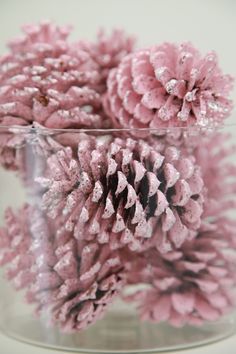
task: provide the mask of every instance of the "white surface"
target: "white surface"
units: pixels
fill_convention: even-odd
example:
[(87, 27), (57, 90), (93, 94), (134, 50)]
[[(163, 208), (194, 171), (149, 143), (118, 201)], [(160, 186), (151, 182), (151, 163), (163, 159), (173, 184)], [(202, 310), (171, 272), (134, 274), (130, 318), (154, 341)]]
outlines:
[[(138, 36), (140, 46), (145, 46), (167, 40), (180, 42), (187, 40), (191, 41), (204, 52), (214, 49), (219, 53), (220, 61), (223, 70), (236, 76), (236, 54), (234, 37), (236, 32), (236, 0), (231, 0), (0, 0), (0, 53), (5, 51), (5, 42), (10, 38), (19, 34), (19, 27), (24, 23), (32, 22), (47, 18), (57, 21), (59, 24), (72, 23), (75, 27), (73, 38), (78, 37), (90, 39), (94, 38), (97, 29), (100, 25), (109, 29), (113, 27), (121, 27)], [(4, 207), (9, 204), (20, 205), (22, 198), (17, 180), (8, 174), (0, 171), (0, 219)], [(58, 352), (39, 348), (17, 342), (0, 334), (0, 354), (52, 354)], [(208, 346), (195, 349), (178, 352), (178, 354), (220, 354), (224, 353), (231, 354), (236, 354), (236, 336)], [(236, 90), (233, 97), (236, 98)]]
[[(0, 353), (3, 354), (62, 354), (69, 354), (69, 352), (50, 350), (38, 347), (34, 347), (30, 345), (19, 342), (9, 338), (7, 336), (0, 334)], [(202, 347), (198, 347), (198, 348), (175, 352), (171, 352), (171, 354), (224, 354), (222, 353), (229, 354), (236, 354), (236, 336), (234, 336), (219, 342)]]

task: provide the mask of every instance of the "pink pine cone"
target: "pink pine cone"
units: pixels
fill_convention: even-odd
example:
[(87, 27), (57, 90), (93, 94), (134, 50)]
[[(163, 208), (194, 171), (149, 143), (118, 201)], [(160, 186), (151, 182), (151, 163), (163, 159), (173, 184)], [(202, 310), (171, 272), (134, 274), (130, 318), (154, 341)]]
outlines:
[[(169, 43), (164, 44), (133, 53), (125, 57), (117, 68), (111, 71), (108, 80), (108, 92), (104, 100), (105, 109), (112, 118), (114, 126), (118, 128), (150, 128), (157, 129), (169, 127), (180, 127), (195, 125), (215, 125), (222, 122), (229, 115), (232, 108), (232, 101), (228, 98), (232, 85), (233, 78), (228, 75), (223, 75), (218, 65), (216, 54), (212, 52), (203, 57), (190, 43), (184, 43), (179, 46)], [(133, 134), (146, 134), (134, 130)]]
[(174, 247), (178, 247), (188, 238), (194, 236), (201, 223), (201, 215), (203, 211), (203, 183), (200, 170), (192, 156), (182, 156), (180, 151), (173, 147), (168, 147), (162, 154), (142, 140), (118, 139), (104, 141), (82, 134), (79, 139), (78, 152), (78, 160), (72, 157), (72, 152), (70, 148), (60, 151), (48, 158), (48, 174), (36, 180), (46, 188), (42, 205), (50, 217), (55, 218), (63, 213), (67, 230), (73, 231), (76, 239), (94, 240), (101, 244), (109, 243), (113, 249), (127, 245), (133, 250), (139, 250), (154, 242), (163, 253)]
[(199, 325), (206, 321), (214, 321), (231, 311), (235, 305), (235, 289), (236, 283), (235, 270), (236, 260), (235, 249), (236, 245), (235, 234), (236, 222), (228, 218), (233, 215), (236, 205), (236, 166), (233, 158), (236, 151), (235, 145), (224, 147), (226, 142), (233, 138), (228, 134), (218, 132), (207, 136), (199, 137), (199, 143), (192, 152), (196, 158), (197, 164), (201, 166), (202, 176), (204, 183), (204, 209), (201, 219), (202, 224), (195, 238), (182, 244), (178, 250), (162, 254), (156, 249), (149, 250), (141, 254), (139, 259), (136, 254), (134, 261), (128, 265), (127, 272), (131, 284), (144, 283), (151, 285), (148, 290), (139, 292), (130, 297), (128, 301), (137, 301), (141, 316), (144, 319), (156, 322), (167, 321), (176, 326), (187, 324)]
[(127, 268), (128, 280), (131, 284), (143, 283), (148, 285), (148, 289), (138, 291), (131, 296), (127, 297), (127, 301), (136, 302), (142, 319), (158, 323), (163, 321), (168, 322), (174, 326), (180, 327), (185, 324), (200, 325), (206, 321), (214, 321), (233, 310), (235, 303), (235, 290), (236, 282), (235, 269), (236, 263), (235, 248), (236, 244), (235, 239), (235, 231), (236, 223), (227, 218), (221, 218), (207, 229), (199, 231), (197, 237), (184, 243), (178, 250), (164, 254), (160, 254), (156, 249), (152, 249), (138, 257), (133, 257), (135, 262), (131, 262)]
[[(16, 123), (22, 125), (27, 125), (35, 121), (49, 128), (72, 128), (89, 127), (100, 128), (103, 124), (103, 120), (99, 113), (101, 109), (100, 96), (92, 88), (98, 80), (97, 65), (84, 52), (74, 51), (72, 46), (66, 41), (69, 31), (62, 27), (58, 27), (49, 23), (43, 23), (39, 25), (25, 26), (23, 29), (26, 35), (20, 40), (13, 41), (9, 44), (11, 52), (1, 59), (0, 84), (1, 84), (0, 107), (0, 111), (1, 123), (7, 125), (15, 125), (14, 118), (17, 118)], [(22, 122), (17, 121), (22, 118)]]
[(219, 132), (215, 132), (198, 139), (198, 145), (195, 147), (193, 152), (196, 159), (197, 164), (201, 166), (202, 175), (206, 188), (206, 194), (205, 198), (206, 202), (203, 218), (209, 218), (216, 220), (219, 216), (235, 212), (236, 204), (236, 166), (235, 161), (236, 145), (228, 143), (234, 140), (231, 134)]
[(38, 316), (47, 314), (48, 324), (58, 326), (62, 331), (69, 332), (79, 331), (92, 324), (104, 314), (108, 306), (121, 289), (123, 282), (123, 267), (120, 257), (117, 252), (111, 252), (108, 246), (101, 246), (97, 243), (80, 241), (75, 240), (71, 234), (63, 231), (61, 221), (57, 219), (54, 223), (49, 222), (43, 214), (35, 208), (27, 205), (15, 214), (9, 208), (6, 212), (6, 228), (0, 229), (0, 264), (5, 266), (7, 278), (11, 281), (17, 290), (25, 289), (27, 302), (35, 304)]
[[(14, 40), (9, 43), (10, 53), (0, 58), (0, 124), (4, 126), (20, 125), (26, 126), (36, 122), (49, 128), (103, 128), (108, 126), (102, 110), (101, 96), (96, 90), (99, 81), (98, 66), (86, 52), (77, 50), (66, 41), (70, 30), (64, 27), (58, 27), (50, 23), (42, 23), (38, 25), (23, 26), (24, 37)], [(14, 169), (17, 164), (14, 160), (15, 149), (12, 144), (13, 136), (3, 132), (0, 136), (0, 154), (4, 165)]]
[(133, 37), (129, 36), (122, 30), (116, 29), (112, 31), (110, 35), (106, 34), (106, 32), (102, 29), (98, 32), (96, 41), (91, 43), (82, 41), (78, 42), (78, 47), (88, 53), (91, 57), (97, 64), (99, 68), (100, 80), (100, 91), (105, 92), (107, 88), (106, 85), (107, 78), (109, 73), (112, 68), (116, 68), (123, 58), (134, 50), (135, 39)]

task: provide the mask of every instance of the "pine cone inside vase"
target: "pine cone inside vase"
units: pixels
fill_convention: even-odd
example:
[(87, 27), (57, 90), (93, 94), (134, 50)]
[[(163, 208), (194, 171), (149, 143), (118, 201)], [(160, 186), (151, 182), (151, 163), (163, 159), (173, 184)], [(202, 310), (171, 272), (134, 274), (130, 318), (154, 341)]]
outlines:
[(235, 271), (236, 259), (235, 248), (236, 244), (235, 235), (235, 231), (236, 223), (228, 218), (221, 218), (207, 228), (200, 230), (196, 238), (185, 242), (179, 249), (163, 255), (155, 249), (148, 250), (139, 256), (141, 257), (134, 256), (132, 261), (127, 266), (128, 282), (131, 284), (146, 284), (146, 289), (138, 291), (126, 298), (127, 301), (136, 302), (142, 319), (156, 323), (163, 322), (168, 322), (174, 326), (180, 327), (186, 324), (199, 325), (207, 321), (215, 321), (232, 311), (235, 305), (235, 292), (236, 280)]
[[(64, 27), (58, 27), (49, 23), (42, 23), (38, 25), (24, 26), (24, 36), (9, 43), (10, 53), (0, 58), (0, 124), (4, 126), (20, 125), (24, 126), (31, 125), (34, 121), (48, 128), (103, 128), (108, 126), (102, 110), (101, 97), (95, 88), (99, 80), (98, 66), (87, 53), (75, 49), (67, 40), (69, 29)], [(4, 165), (14, 169), (15, 165), (14, 157), (15, 151), (12, 145), (12, 135), (2, 133), (0, 137), (0, 155)], [(13, 156), (12, 163), (9, 163), (9, 148)]]
[(211, 132), (210, 134), (199, 138), (199, 142), (193, 151), (197, 164), (201, 166), (203, 180), (206, 187), (206, 203), (203, 218), (210, 218), (216, 220), (221, 215), (229, 215), (229, 213), (234, 214), (236, 205), (236, 165), (235, 161), (236, 145), (231, 143), (233, 140), (233, 136), (228, 133), (217, 132), (213, 133)]
[(95, 243), (75, 240), (71, 233), (63, 231), (60, 219), (49, 222), (43, 214), (37, 208), (26, 205), (18, 213), (14, 213), (9, 208), (6, 212), (6, 227), (0, 230), (0, 264), (5, 267), (7, 277), (14, 285), (17, 290), (25, 289), (27, 301), (36, 305), (36, 313), (51, 325), (56, 325), (64, 332), (76, 332), (92, 324), (106, 312), (107, 307), (118, 294), (124, 282), (123, 265), (117, 252), (111, 252), (108, 245), (102, 246)]
[(113, 30), (111, 34), (107, 35), (103, 29), (98, 32), (96, 41), (91, 43), (82, 41), (78, 42), (78, 48), (83, 50), (89, 54), (94, 61), (98, 64), (100, 76), (99, 87), (100, 87), (99, 92), (105, 92), (107, 88), (106, 82), (110, 71), (112, 68), (116, 68), (123, 58), (134, 50), (135, 38), (127, 35), (123, 30)]
[(106, 141), (86, 135), (80, 135), (78, 149), (78, 159), (73, 159), (71, 149), (67, 148), (49, 157), (47, 174), (36, 180), (46, 189), (42, 199), (42, 205), (50, 217), (54, 218), (63, 214), (65, 219), (65, 229), (73, 231), (76, 239), (94, 240), (102, 244), (108, 242), (113, 249), (127, 245), (133, 250), (140, 250), (153, 242), (163, 253), (174, 247), (178, 247), (187, 239), (193, 237), (200, 225), (204, 199), (204, 188), (200, 168), (196, 165), (193, 156), (182, 156), (180, 151), (174, 147), (167, 147), (162, 154), (143, 140), (136, 141), (131, 139), (108, 138)]
[[(195, 125), (216, 125), (228, 117), (232, 108), (232, 101), (228, 98), (233, 79), (228, 75), (223, 75), (218, 65), (216, 54), (211, 52), (204, 57), (188, 42), (179, 46), (165, 42), (164, 44), (133, 53), (125, 57), (117, 68), (111, 71), (108, 80), (108, 92), (104, 100), (105, 109), (112, 118), (116, 128), (150, 128), (157, 129), (155, 133), (159, 134), (159, 128), (190, 126)], [(145, 135), (145, 131), (131, 131), (136, 135)]]

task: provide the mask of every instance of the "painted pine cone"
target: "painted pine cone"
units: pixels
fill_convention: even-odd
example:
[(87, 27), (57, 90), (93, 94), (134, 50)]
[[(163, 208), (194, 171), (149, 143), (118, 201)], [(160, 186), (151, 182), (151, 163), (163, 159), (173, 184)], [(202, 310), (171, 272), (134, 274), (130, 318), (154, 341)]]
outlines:
[(91, 43), (89, 42), (80, 41), (78, 44), (78, 48), (83, 50), (88, 53), (91, 58), (97, 63), (100, 76), (99, 87), (98, 91), (105, 92), (107, 88), (106, 84), (108, 75), (112, 68), (116, 68), (123, 58), (134, 50), (135, 39), (133, 37), (126, 35), (124, 31), (119, 29), (113, 30), (110, 35), (106, 34), (104, 30), (102, 29), (98, 32), (96, 41)]
[(78, 152), (78, 160), (72, 158), (72, 152), (70, 148), (60, 151), (48, 158), (48, 164), (49, 170), (46, 176), (36, 179), (46, 189), (42, 201), (42, 205), (50, 217), (54, 218), (61, 215), (63, 210), (66, 230), (74, 230), (75, 239), (84, 238), (88, 240), (94, 240), (100, 243), (110, 243), (110, 247), (114, 249), (128, 244), (131, 249), (141, 250), (144, 245), (154, 242), (159, 249), (165, 252), (173, 247), (178, 247), (188, 238), (194, 236), (201, 223), (201, 215), (203, 211), (204, 190), (200, 171), (192, 156), (181, 156), (181, 152), (173, 147), (168, 147), (162, 154), (142, 140), (118, 139), (104, 141), (82, 134), (79, 139)]
[(64, 332), (72, 332), (81, 330), (92, 324), (104, 314), (108, 306), (118, 293), (123, 283), (123, 266), (117, 252), (111, 252), (108, 245), (102, 246), (93, 242), (77, 242), (70, 233), (62, 231), (61, 221), (57, 219), (53, 224), (47, 221), (46, 217), (38, 210), (30, 206), (25, 206), (15, 214), (10, 209), (6, 211), (6, 228), (0, 229), (0, 264), (5, 266), (7, 278), (11, 280), (17, 290), (25, 289), (27, 302), (35, 304), (37, 314), (46, 317), (50, 325), (56, 325)]
[(150, 250), (138, 257), (134, 257), (134, 261), (127, 266), (128, 281), (132, 284), (142, 283), (148, 285), (147, 289), (138, 291), (127, 298), (127, 301), (136, 302), (142, 319), (158, 323), (166, 320), (174, 326), (180, 327), (185, 324), (200, 325), (206, 321), (215, 321), (232, 310), (235, 304), (235, 288), (236, 284), (235, 267), (236, 263), (235, 252), (235, 231), (236, 223), (227, 218), (222, 218), (206, 229), (200, 231), (196, 238), (185, 242), (178, 250), (162, 255), (155, 249)]
[(233, 213), (236, 207), (236, 165), (235, 161), (236, 145), (228, 143), (233, 140), (233, 136), (228, 133), (216, 132), (204, 137), (199, 137), (197, 146), (195, 147), (193, 152), (196, 159), (197, 164), (201, 166), (202, 175), (206, 189), (205, 208), (203, 218), (207, 217), (216, 220), (220, 216), (225, 215), (229, 215), (229, 213)]
[(1, 87), (0, 98), (0, 122), (4, 125), (27, 125), (35, 121), (49, 128), (72, 128), (89, 127), (98, 128), (103, 126), (103, 120), (100, 114), (101, 108), (101, 104), (100, 95), (92, 89), (93, 85), (98, 81), (97, 65), (83, 52), (74, 51), (72, 46), (66, 40), (70, 31), (62, 27), (57, 27), (49, 23), (43, 23), (39, 25), (24, 27), (25, 36), (20, 40), (15, 40), (10, 43), (10, 53), (0, 59), (1, 66), (0, 73), (0, 83)]
[[(89, 55), (83, 51), (74, 50), (74, 47), (66, 41), (70, 30), (64, 27), (58, 27), (50, 23), (43, 23), (39, 25), (24, 26), (24, 37), (12, 41), (9, 45), (10, 53), (0, 58), (0, 124), (4, 126), (20, 125), (26, 126), (36, 122), (49, 128), (103, 128), (109, 125), (103, 114), (100, 94), (94, 90), (99, 81), (98, 66)], [(14, 144), (17, 138), (8, 132), (1, 131), (0, 138), (0, 152), (2, 165), (10, 169), (18, 169), (17, 149), (19, 144)]]
[[(228, 96), (231, 89), (233, 79), (228, 75), (223, 75), (218, 65), (216, 53), (209, 53), (205, 57), (201, 57), (199, 52), (189, 43), (178, 46), (174, 44), (166, 43), (141, 51), (135, 52), (125, 57), (117, 68), (111, 71), (108, 80), (108, 92), (104, 100), (105, 109), (112, 118), (115, 127), (122, 128), (147, 128), (160, 129), (160, 128), (196, 125), (204, 126), (208, 124), (214, 125), (221, 122), (230, 114), (232, 103)], [(132, 134), (142, 134), (138, 130)]]

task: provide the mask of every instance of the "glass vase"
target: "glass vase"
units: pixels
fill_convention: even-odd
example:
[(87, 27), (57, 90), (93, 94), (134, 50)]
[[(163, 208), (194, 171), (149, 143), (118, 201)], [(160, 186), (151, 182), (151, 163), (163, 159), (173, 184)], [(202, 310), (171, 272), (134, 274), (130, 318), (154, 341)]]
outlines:
[(0, 127), (1, 153), (1, 164), (6, 171), (1, 173), (2, 187), (0, 243), (1, 285), (1, 314), (0, 323), (2, 331), (12, 337), (37, 345), (75, 352), (124, 353), (159, 352), (196, 346), (216, 341), (232, 334), (235, 330), (235, 276), (236, 248), (235, 227), (236, 165), (234, 161), (233, 126), (225, 126), (217, 129), (199, 128), (177, 128), (158, 130), (53, 130), (37, 126), (33, 128)]

